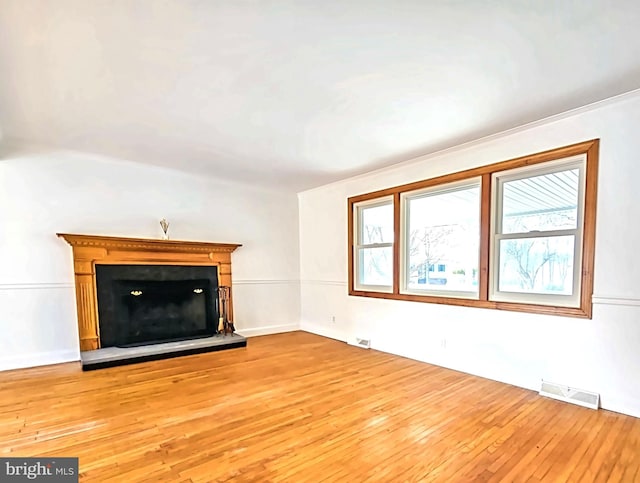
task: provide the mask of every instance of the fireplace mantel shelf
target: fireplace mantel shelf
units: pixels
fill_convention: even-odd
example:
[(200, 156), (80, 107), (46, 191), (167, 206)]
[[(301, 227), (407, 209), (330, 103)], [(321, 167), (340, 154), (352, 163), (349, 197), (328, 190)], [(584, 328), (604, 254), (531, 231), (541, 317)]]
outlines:
[[(129, 264), (149, 265), (153, 264), (176, 265), (198, 265), (217, 266), (220, 285), (231, 286), (231, 252), (243, 245), (238, 244), (137, 238), (128, 238), (96, 235), (66, 234), (59, 233), (58, 236), (67, 241), (73, 250), (76, 298), (81, 351), (100, 349), (99, 323), (96, 296), (95, 264)], [(230, 299), (228, 311), (230, 320), (232, 317), (232, 302)]]
[(71, 234), (57, 233), (58, 236), (65, 239), (72, 247), (100, 247), (114, 249), (139, 250), (174, 251), (181, 252), (226, 252), (230, 253), (242, 245), (238, 244), (218, 243), (207, 242), (140, 238), (131, 238), (93, 235)]

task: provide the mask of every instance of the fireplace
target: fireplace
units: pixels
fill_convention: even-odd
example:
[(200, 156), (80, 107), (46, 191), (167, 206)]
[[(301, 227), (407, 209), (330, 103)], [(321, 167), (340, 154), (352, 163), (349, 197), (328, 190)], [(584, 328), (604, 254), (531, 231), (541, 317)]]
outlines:
[[(218, 287), (232, 286), (231, 255), (241, 244), (112, 237), (95, 235), (57, 234), (68, 242), (73, 249), (73, 256), (80, 349), (82, 353), (116, 346), (142, 343), (142, 339), (177, 339), (215, 333), (216, 325), (219, 316)], [(233, 302), (230, 296), (225, 306), (228, 319), (233, 321)], [(114, 317), (126, 321), (126, 329), (113, 322)], [(102, 290), (108, 290), (112, 295), (105, 295)], [(143, 292), (136, 297), (131, 292)], [(168, 295), (175, 290), (178, 294)]]
[(100, 340), (102, 348), (111, 347), (127, 347), (208, 337), (216, 334), (219, 314), (217, 268), (201, 266), (135, 265), (95, 265)]

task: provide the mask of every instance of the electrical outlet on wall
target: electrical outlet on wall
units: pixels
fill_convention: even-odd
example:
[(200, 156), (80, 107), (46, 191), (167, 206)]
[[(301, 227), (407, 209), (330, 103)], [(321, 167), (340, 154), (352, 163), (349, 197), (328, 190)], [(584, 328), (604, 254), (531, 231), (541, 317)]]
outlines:
[(336, 318), (335, 315), (332, 315), (331, 318), (331, 322), (334, 323), (336, 322)]

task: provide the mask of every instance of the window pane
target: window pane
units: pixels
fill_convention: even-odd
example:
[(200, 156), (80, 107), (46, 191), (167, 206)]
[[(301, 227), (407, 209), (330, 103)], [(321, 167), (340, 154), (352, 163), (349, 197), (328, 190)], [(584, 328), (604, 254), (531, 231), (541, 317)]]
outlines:
[(390, 203), (381, 206), (365, 207), (360, 208), (361, 225), (360, 244), (363, 245), (378, 243), (391, 243), (394, 241), (393, 224), (393, 205)]
[(499, 254), (500, 258), (499, 290), (507, 292), (546, 294), (572, 295), (573, 286), (574, 246), (575, 236), (565, 236), (500, 240)]
[(579, 180), (579, 172), (577, 168), (548, 174), (504, 182), (503, 187), (502, 212), (502, 233), (525, 233), (536, 230), (543, 231), (570, 229), (575, 229), (577, 225)]
[(379, 285), (392, 286), (393, 262), (393, 256), (392, 247), (377, 247), (375, 248), (364, 248), (358, 250), (359, 284), (363, 285)]
[(478, 292), (479, 236), (480, 186), (467, 187), (454, 190), (429, 194), (407, 199), (407, 207), (409, 211), (407, 232), (408, 258), (406, 281), (407, 288), (411, 290), (428, 290), (462, 292)]

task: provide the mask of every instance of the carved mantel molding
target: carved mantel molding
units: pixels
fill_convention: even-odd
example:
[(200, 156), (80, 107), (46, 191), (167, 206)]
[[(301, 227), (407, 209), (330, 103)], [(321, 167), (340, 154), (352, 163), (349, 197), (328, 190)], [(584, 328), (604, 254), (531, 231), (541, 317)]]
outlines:
[[(129, 238), (58, 233), (58, 236), (66, 240), (73, 249), (77, 312), (81, 351), (100, 349), (99, 323), (97, 306), (95, 264), (168, 265), (195, 265), (218, 266), (219, 285), (231, 286), (231, 254), (241, 244), (214, 243), (193, 241), (161, 240), (138, 238)], [(232, 301), (229, 305), (229, 316), (232, 317)]]

